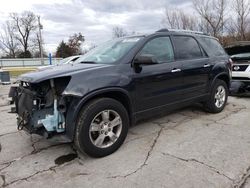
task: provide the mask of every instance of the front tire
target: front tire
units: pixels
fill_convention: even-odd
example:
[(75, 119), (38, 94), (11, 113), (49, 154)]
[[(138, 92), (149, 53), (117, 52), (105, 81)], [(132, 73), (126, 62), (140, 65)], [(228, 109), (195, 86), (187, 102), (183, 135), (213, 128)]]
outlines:
[(212, 88), (211, 94), (209, 98), (206, 102), (204, 106), (206, 111), (210, 112), (211, 113), (217, 113), (221, 112), (224, 108), (227, 102), (229, 91), (227, 84), (226, 85), (225, 81), (221, 80), (217, 79), (219, 80), (216, 80)]
[(127, 111), (121, 103), (113, 99), (109, 98), (100, 98), (89, 102), (83, 108), (80, 112), (78, 116), (75, 138), (75, 144), (80, 151), (84, 152), (93, 157), (103, 157), (108, 155), (114, 152), (121, 146), (125, 139), (127, 135), (129, 126), (129, 119)]

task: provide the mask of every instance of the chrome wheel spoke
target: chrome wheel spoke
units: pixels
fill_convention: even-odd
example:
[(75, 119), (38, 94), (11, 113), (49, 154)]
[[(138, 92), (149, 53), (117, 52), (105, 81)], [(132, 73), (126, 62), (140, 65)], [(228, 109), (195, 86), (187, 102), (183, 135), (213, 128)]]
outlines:
[(220, 93), (220, 95), (224, 96), (225, 94), (225, 90), (222, 90)]
[(110, 122), (111, 128), (118, 126), (121, 122), (121, 121), (120, 117), (117, 117)]
[(220, 107), (223, 103), (220, 99), (219, 101), (219, 105)]
[(91, 127), (90, 130), (91, 132), (100, 131), (101, 127), (100, 128), (100, 124), (95, 123), (91, 123)]
[(96, 146), (102, 146), (103, 143), (106, 136), (104, 134), (100, 134), (97, 138), (94, 143)]
[(106, 122), (109, 121), (109, 112), (110, 114), (109, 110), (105, 110), (107, 111), (103, 111), (101, 115), (102, 116), (102, 120)]
[(117, 137), (113, 132), (109, 132), (108, 136), (112, 142), (115, 142), (117, 138)]
[(216, 100), (215, 106), (216, 105), (218, 108), (219, 104), (219, 100)]
[(225, 101), (223, 98), (220, 102), (221, 102), (221, 105), (223, 105)]
[(219, 98), (218, 92), (215, 96), (215, 99), (218, 100)]

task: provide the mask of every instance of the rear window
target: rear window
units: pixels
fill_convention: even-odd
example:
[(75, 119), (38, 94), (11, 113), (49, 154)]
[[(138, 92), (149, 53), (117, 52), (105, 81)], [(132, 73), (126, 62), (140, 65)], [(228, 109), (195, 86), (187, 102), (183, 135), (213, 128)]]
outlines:
[(205, 50), (209, 55), (210, 56), (222, 56), (226, 55), (225, 51), (221, 45), (216, 39), (205, 37), (200, 37), (200, 42), (202, 46), (203, 46)]
[(173, 36), (173, 41), (175, 49), (176, 57), (176, 59), (180, 60), (191, 59), (195, 59), (203, 57), (203, 55), (199, 45), (196, 40), (192, 37), (186, 36)]

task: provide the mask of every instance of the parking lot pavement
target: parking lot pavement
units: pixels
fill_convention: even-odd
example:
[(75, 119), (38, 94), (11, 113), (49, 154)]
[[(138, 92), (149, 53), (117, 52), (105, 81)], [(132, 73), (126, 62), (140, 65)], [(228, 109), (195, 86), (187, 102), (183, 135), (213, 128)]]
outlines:
[(8, 99), (7, 101), (8, 96), (8, 92), (10, 87), (10, 85), (0, 85), (0, 107), (8, 104)]
[[(128, 136), (124, 144), (118, 151), (111, 155), (104, 158), (94, 159), (82, 154), (77, 154), (71, 144), (63, 144), (50, 141), (35, 135), (31, 136), (22, 131), (17, 133), (15, 121), (15, 115), (8, 113), (10, 106), (0, 106), (0, 187), (98, 187), (200, 187), (250, 187), (250, 180), (248, 181), (250, 174), (250, 98), (238, 98), (230, 97), (228, 104), (223, 112), (219, 114), (210, 114), (206, 113), (196, 106), (180, 110), (168, 115), (142, 122), (130, 128)], [(5, 90), (0, 89), (0, 94)]]

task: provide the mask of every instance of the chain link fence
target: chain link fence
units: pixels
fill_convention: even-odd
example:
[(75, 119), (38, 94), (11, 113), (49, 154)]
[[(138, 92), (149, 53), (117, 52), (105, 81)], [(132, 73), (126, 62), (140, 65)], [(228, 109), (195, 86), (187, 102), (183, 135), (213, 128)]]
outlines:
[[(1, 68), (8, 67), (34, 67), (38, 66), (49, 65), (49, 63), (50, 65), (48, 57), (43, 59), (44, 64), (42, 64), (42, 59), (40, 58), (20, 58), (16, 59), (0, 59), (0, 66)], [(58, 64), (60, 62), (61, 58), (52, 58), (52, 64)]]

